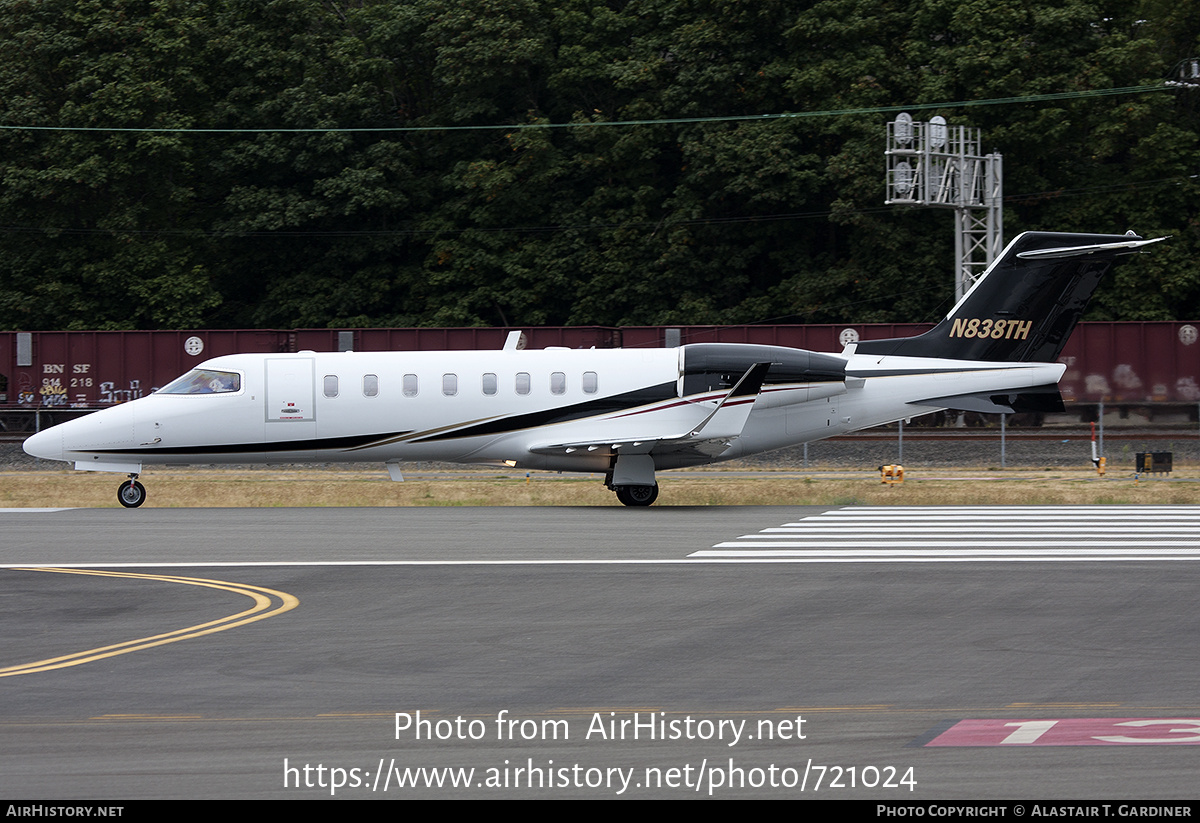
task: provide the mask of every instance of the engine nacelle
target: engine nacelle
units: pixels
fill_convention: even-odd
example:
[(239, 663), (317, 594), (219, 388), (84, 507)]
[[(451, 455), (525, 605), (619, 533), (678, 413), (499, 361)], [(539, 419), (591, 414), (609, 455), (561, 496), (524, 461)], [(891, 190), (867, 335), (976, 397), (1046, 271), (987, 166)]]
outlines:
[[(729, 391), (753, 364), (767, 362), (772, 363), (763, 382), (763, 395), (771, 394), (769, 387), (790, 384), (804, 385), (822, 389), (818, 394), (823, 397), (845, 391), (847, 361), (840, 356), (778, 346), (742, 344), (700, 343), (682, 346), (680, 350), (679, 395), (689, 396), (710, 391)], [(799, 397), (786, 402), (800, 402)]]

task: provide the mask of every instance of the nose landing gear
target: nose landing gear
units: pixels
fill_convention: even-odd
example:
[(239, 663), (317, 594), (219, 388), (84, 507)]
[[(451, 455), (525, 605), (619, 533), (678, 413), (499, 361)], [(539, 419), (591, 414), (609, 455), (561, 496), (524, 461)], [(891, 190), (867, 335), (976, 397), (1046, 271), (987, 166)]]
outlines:
[(147, 494), (143, 485), (137, 481), (138, 473), (130, 473), (128, 482), (122, 483), (119, 487), (117, 497), (122, 506), (129, 508), (135, 508), (140, 506), (145, 502)]

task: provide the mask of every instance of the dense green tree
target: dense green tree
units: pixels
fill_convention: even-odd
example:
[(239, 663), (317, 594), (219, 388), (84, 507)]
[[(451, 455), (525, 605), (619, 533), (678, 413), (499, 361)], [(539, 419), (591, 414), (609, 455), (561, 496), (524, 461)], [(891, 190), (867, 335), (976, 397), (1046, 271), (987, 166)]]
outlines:
[[(188, 214), (198, 206), (196, 138), (183, 132), (1, 131), (2, 183), (4, 286), (0, 291), (0, 314), (6, 326), (81, 328), (184, 326), (203, 322), (220, 299), (210, 284), (204, 237), (187, 231)], [(58, 127), (194, 128), (207, 93), (206, 81), (190, 56), (202, 48), (207, 3), (164, 0), (157, 2), (13, 2), (0, 7), (0, 38), (8, 58), (0, 64), (0, 95), (3, 124)]]
[[(952, 299), (953, 235), (948, 212), (883, 207), (883, 125), (893, 114), (810, 114), (1159, 84), (1179, 61), (1199, 51), (1200, 3), (1157, 0), (821, 0), (798, 7), (782, 0), (438, 0), (0, 0), (0, 261), (0, 328), (504, 324), (651, 324), (929, 320)], [(1182, 90), (919, 111), (983, 129), (986, 148), (1005, 154), (1007, 232), (1042, 229), (1173, 234), (1172, 241), (1117, 272), (1095, 302), (1097, 319), (1200, 317), (1200, 231), (1195, 214), (1200, 136), (1200, 90)], [(730, 120), (787, 112), (796, 118)]]

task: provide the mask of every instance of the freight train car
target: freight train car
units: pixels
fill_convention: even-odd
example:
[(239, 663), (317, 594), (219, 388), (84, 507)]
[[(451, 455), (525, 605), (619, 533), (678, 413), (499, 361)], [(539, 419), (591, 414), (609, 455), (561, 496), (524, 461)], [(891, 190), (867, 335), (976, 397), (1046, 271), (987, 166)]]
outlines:
[[(499, 328), (443, 328), (45, 332), (0, 332), (0, 427), (13, 432), (38, 430), (70, 416), (144, 396), (208, 358), (242, 352), (430, 350), (499, 349), (510, 330)], [(1200, 350), (1196, 322), (1094, 322), (1079, 324), (1060, 359), (1068, 368), (1059, 387), (1076, 419), (1093, 419), (1101, 405), (1150, 419), (1196, 419), (1200, 401)], [(834, 353), (859, 340), (914, 336), (932, 327), (927, 324), (696, 326), (684, 327), (545, 327), (524, 329), (529, 348), (560, 346), (570, 348), (659, 347), (701, 342), (760, 343)]]
[(77, 414), (142, 397), (205, 359), (223, 354), (278, 351), (279, 333), (270, 331), (208, 331), (186, 332), (164, 331), (73, 331), (65, 332), (0, 332), (0, 422), (7, 431), (32, 431)]
[[(1104, 414), (1122, 417), (1134, 424), (1197, 422), (1200, 417), (1200, 344), (1196, 322), (1083, 322), (1079, 323), (1058, 360), (1068, 366), (1059, 386), (1068, 410), (1061, 422), (1089, 422)], [(653, 327), (622, 327), (623, 346), (657, 346), (704, 342), (736, 342), (786, 346), (825, 352), (839, 352), (845, 345), (862, 340), (915, 336), (932, 328), (932, 324), (866, 324), (844, 325), (823, 324), (819, 325)], [(946, 419), (940, 414), (925, 421)]]
[[(1068, 366), (1060, 385), (1066, 402), (1128, 404), (1194, 404), (1200, 401), (1200, 346), (1196, 322), (1085, 322), (1078, 324), (1059, 359)], [(827, 352), (838, 352), (847, 344), (863, 340), (913, 336), (929, 330), (933, 324), (874, 324), (826, 325), (720, 326), (695, 326), (672, 329), (665, 327), (624, 327), (620, 330), (623, 346), (658, 346), (705, 342), (735, 342), (785, 346)]]
[[(418, 328), (414, 329), (356, 329), (141, 331), (78, 331), (0, 332), (0, 431), (32, 432), (77, 415), (145, 396), (207, 359), (229, 354), (266, 352), (500, 349), (508, 330), (492, 328)], [(529, 329), (526, 334), (530, 348), (561, 346), (572, 348), (607, 348), (620, 346), (620, 330), (597, 327), (552, 327)]]

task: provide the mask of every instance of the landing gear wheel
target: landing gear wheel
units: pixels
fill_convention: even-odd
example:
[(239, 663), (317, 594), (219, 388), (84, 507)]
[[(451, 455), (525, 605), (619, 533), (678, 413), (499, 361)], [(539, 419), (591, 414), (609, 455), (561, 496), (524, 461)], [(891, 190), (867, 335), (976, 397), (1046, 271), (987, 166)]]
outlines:
[(659, 492), (657, 484), (649, 486), (618, 486), (615, 490), (619, 501), (626, 506), (650, 506), (657, 498)]
[(146, 491), (143, 485), (136, 480), (130, 479), (129, 481), (122, 483), (119, 488), (117, 497), (122, 506), (129, 508), (135, 508), (141, 506), (146, 500)]

